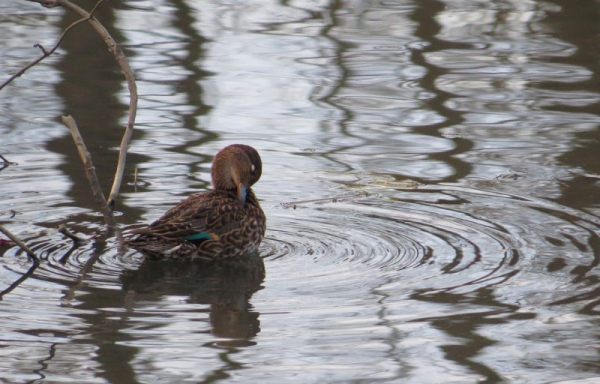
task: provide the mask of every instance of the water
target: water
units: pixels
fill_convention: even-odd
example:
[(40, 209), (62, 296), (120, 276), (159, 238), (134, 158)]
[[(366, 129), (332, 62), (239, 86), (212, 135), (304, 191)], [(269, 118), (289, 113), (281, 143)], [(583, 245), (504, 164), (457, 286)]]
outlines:
[[(17, 247), (1, 247), (0, 270), (0, 379), (7, 383), (299, 382), (495, 383), (592, 382), (599, 380), (600, 228), (600, 117), (598, 85), (598, 3), (591, 1), (337, 1), (257, 2), (159, 0), (104, 3), (97, 16), (125, 48), (138, 81), (141, 102), (116, 216), (123, 227), (154, 220), (187, 195), (209, 188), (211, 156), (230, 143), (247, 143), (261, 151), (264, 175), (255, 188), (268, 219), (268, 233), (257, 255), (242, 266), (201, 266), (145, 262), (135, 251), (119, 252), (115, 238), (107, 238), (68, 130), (60, 123), (60, 115), (74, 115), (90, 150), (106, 194), (111, 184), (127, 113), (128, 93), (118, 67), (95, 32), (84, 25), (64, 41), (57, 56), (51, 57), (0, 92), (0, 154), (15, 163), (0, 171), (0, 222), (28, 243), (44, 262), (22, 281), (31, 264)], [(0, 81), (38, 55), (37, 42), (49, 48), (75, 17), (60, 8), (49, 9), (16, 0), (0, 5)], [(87, 241), (76, 247), (56, 230), (62, 222)], [(94, 1), (77, 3), (90, 10)]]

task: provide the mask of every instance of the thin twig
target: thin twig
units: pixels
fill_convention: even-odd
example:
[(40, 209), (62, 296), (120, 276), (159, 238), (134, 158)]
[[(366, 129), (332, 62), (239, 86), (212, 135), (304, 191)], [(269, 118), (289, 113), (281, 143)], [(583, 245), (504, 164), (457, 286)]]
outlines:
[(22, 250), (26, 252), (27, 255), (32, 258), (35, 264), (39, 264), (40, 259), (38, 257), (31, 249), (18, 238), (5, 228), (1, 225), (0, 226), (0, 232), (2, 232), (3, 233), (19, 246)]
[(34, 48), (35, 47), (39, 48), (46, 57), (50, 55), (49, 54), (47, 50), (46, 50), (44, 46), (38, 43), (39, 44), (34, 44)]
[(112, 212), (108, 206), (104, 195), (102, 192), (89, 151), (87, 149), (76, 124), (75, 120), (70, 116), (63, 116), (62, 119), (63, 123), (68, 127), (74, 140), (81, 159), (84, 164), (85, 172), (93, 194), (94, 198), (99, 206), (104, 216), (105, 222), (109, 228), (116, 228), (117, 224)]
[(82, 18), (72, 24), (64, 31), (55, 47), (46, 53), (44, 46), (38, 45), (44, 54), (24, 68), (0, 86), (0, 90), (15, 78), (20, 76), (27, 70), (54, 52), (67, 33), (76, 25), (84, 21), (88, 21), (92, 26), (102, 37), (112, 53), (124, 74), (127, 81), (130, 95), (129, 114), (126, 129), (121, 142), (118, 163), (112, 187), (108, 200), (108, 207), (113, 210), (119, 192), (123, 177), (125, 167), (127, 151), (131, 140), (137, 112), (138, 94), (134, 75), (130, 67), (127, 59), (120, 47), (115, 41), (104, 27), (93, 15), (96, 10), (105, 0), (99, 0), (90, 13), (67, 0), (26, 0), (32, 2), (36, 2), (45, 7), (50, 8), (60, 6), (67, 8), (79, 14)]
[(65, 224), (60, 224), (58, 228), (59, 233), (60, 233), (69, 238), (75, 243), (79, 243), (84, 241), (84, 240), (77, 236), (71, 233), (68, 229)]
[[(137, 87), (134, 76), (127, 59), (120, 47), (100, 22), (92, 17), (88, 19), (92, 26), (102, 37), (112, 53), (124, 74), (127, 81), (130, 94), (129, 117), (125, 132), (121, 142), (119, 156), (118, 164), (110, 194), (108, 200), (108, 206), (113, 209), (118, 195), (124, 172), (127, 151), (130, 143), (136, 117), (138, 97), (137, 92)], [(51, 0), (78, 13), (83, 17), (90, 17), (86, 11), (67, 0)], [(33, 0), (41, 3), (49, 0)]]
[(2, 154), (0, 154), (0, 158), (4, 164), (9, 165), (17, 165), (17, 163), (11, 162), (5, 158)]
[[(0, 90), (17, 78), (23, 75), (26, 71), (54, 53), (67, 35), (75, 26), (90, 19), (97, 8), (104, 0), (99, 0), (99, 1), (91, 12), (86, 16), (74, 22), (65, 29), (52, 49), (48, 51), (40, 44), (35, 44), (34, 47), (38, 47), (42, 51), (42, 55), (27, 65), (22, 68), (12, 76), (5, 81), (0, 86)], [(28, 1), (37, 2), (46, 7), (52, 8), (58, 5), (59, 1), (51, 0), (26, 0)]]
[[(111, 36), (101, 23), (94, 18), (90, 18), (89, 21), (92, 26), (102, 37), (117, 61), (126, 78), (130, 94), (129, 116), (126, 130), (122, 139), (120, 147), (118, 164), (110, 194), (109, 193), (108, 204), (109, 208), (113, 209), (118, 195), (124, 172), (127, 151), (130, 143), (136, 118), (138, 97), (137, 92), (137, 87), (134, 76), (127, 59), (120, 47)], [(88, 13), (76, 5), (66, 0), (55, 0), (61, 5), (74, 11), (85, 17)]]

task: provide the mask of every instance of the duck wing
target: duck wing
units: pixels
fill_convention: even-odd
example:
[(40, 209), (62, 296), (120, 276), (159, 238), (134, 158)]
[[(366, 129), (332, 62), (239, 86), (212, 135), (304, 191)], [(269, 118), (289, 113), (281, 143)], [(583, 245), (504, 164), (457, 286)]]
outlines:
[(235, 194), (211, 191), (203, 194), (190, 196), (179, 204), (168, 211), (160, 218), (143, 230), (138, 231), (138, 233), (170, 239), (185, 240), (196, 242), (210, 239), (240, 227), (244, 214), (244, 207), (239, 205)]

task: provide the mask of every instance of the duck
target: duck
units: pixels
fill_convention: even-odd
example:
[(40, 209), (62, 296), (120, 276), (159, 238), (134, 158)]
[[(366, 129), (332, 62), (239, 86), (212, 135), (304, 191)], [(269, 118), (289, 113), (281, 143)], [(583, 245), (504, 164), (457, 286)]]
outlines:
[(161, 217), (149, 225), (129, 231), (127, 241), (130, 246), (151, 259), (172, 260), (199, 260), (212, 262), (217, 260), (237, 258), (257, 251), (266, 231), (266, 218), (252, 187), (260, 178), (262, 173), (262, 160), (257, 150), (250, 146), (242, 144), (233, 144), (222, 149), (215, 156), (211, 169), (212, 190), (190, 196), (168, 211)]

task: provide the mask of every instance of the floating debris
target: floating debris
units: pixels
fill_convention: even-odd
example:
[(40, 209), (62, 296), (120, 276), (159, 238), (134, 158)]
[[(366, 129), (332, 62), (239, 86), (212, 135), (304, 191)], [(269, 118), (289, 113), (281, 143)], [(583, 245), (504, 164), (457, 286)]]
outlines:
[(524, 178), (525, 177), (525, 173), (513, 172), (512, 171), (506, 174), (502, 174), (496, 177), (497, 180), (509, 180), (516, 181)]
[(355, 193), (346, 195), (342, 195), (328, 198), (314, 199), (306, 200), (291, 202), (284, 202), (279, 204), (285, 209), (297, 209), (301, 205), (319, 205), (329, 203), (338, 203), (346, 201), (354, 200), (358, 198), (368, 196), (368, 193), (362, 192), (357, 192)]
[(464, 135), (459, 133), (443, 133), (441, 136), (445, 138), (454, 139), (460, 139), (464, 138)]
[(368, 185), (382, 186), (386, 187), (390, 187), (396, 189), (414, 189), (425, 186), (425, 184), (420, 183), (413, 180), (399, 180), (401, 181), (393, 180), (377, 180), (372, 182), (368, 183)]

